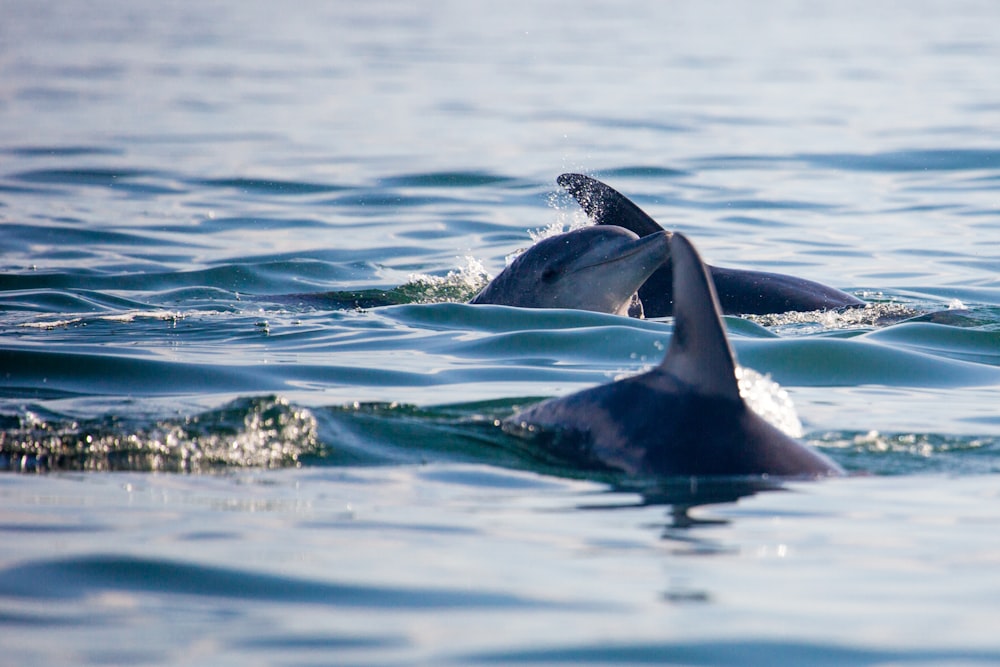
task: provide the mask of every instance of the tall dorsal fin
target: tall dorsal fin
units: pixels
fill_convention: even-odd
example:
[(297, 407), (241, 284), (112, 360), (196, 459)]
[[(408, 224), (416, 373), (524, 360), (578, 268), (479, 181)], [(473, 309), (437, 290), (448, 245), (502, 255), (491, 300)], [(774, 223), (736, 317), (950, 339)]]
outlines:
[(692, 244), (681, 233), (674, 233), (670, 240), (673, 274), (674, 331), (669, 348), (660, 368), (695, 388), (701, 394), (741, 401), (735, 373), (734, 356), (727, 338), (715, 289), (706, 267)]
[(566, 172), (557, 178), (557, 183), (566, 189), (577, 201), (588, 216), (597, 224), (614, 225), (623, 227), (642, 237), (664, 230), (660, 225), (625, 196), (602, 182), (584, 175)]

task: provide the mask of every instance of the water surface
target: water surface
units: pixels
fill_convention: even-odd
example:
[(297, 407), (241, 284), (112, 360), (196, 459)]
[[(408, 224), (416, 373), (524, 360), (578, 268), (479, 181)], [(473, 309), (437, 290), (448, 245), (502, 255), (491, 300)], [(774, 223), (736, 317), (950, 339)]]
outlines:
[[(998, 10), (990, 3), (841, 4), (733, 3), (502, 4), (304, 3), (279, 8), (221, 1), (153, 9), (110, 0), (84, 6), (12, 0), (0, 25), (0, 322), (0, 618), (2, 651), (18, 664), (648, 664), (989, 664), (997, 662), (997, 473), (1000, 468), (1000, 323)], [(530, 311), (462, 303), (536, 234), (584, 221), (554, 179), (565, 170), (594, 174), (629, 196), (667, 227), (685, 232), (713, 264), (796, 274), (847, 290), (897, 318), (818, 314), (725, 321), (740, 362), (780, 382), (794, 403), (806, 440), (861, 476), (815, 484), (672, 480), (625, 484), (557, 462), (498, 431), (493, 421), (534, 400), (594, 385), (658, 363), (674, 324), (571, 311)]]

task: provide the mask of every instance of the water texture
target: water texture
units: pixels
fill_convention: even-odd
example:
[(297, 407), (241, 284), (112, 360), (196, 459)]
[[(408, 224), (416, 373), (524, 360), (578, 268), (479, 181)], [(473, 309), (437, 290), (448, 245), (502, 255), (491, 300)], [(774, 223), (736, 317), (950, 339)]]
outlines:
[[(288, 6), (223, 1), (157, 8), (109, 0), (84, 5), (6, 0), (0, 25), (0, 630), (0, 652), (13, 664), (991, 664), (997, 662), (997, 474), (1000, 470), (1000, 78), (1000, 10), (986, 2), (745, 3), (298, 3)], [(713, 264), (794, 274), (841, 288), (869, 302), (863, 311), (725, 319), (739, 362), (779, 383), (793, 403), (805, 440), (857, 475), (817, 484), (779, 484), (771, 480), (625, 480), (583, 469), (499, 431), (495, 422), (534, 400), (606, 382), (657, 364), (670, 341), (673, 321), (465, 304), (533, 238), (586, 222), (554, 179), (567, 170), (595, 175), (630, 197), (668, 228), (683, 231)]]

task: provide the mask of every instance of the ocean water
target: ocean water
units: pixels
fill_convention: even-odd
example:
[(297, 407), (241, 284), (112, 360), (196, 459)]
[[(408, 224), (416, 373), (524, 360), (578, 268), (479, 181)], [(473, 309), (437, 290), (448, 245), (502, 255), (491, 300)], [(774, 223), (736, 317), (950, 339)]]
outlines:
[[(164, 5), (3, 1), (0, 37), (0, 665), (606, 664), (994, 664), (1000, 661), (1000, 277), (1000, 7), (988, 2), (708, 3), (235, 3)], [(554, 179), (566, 170), (593, 174), (627, 195), (668, 228), (684, 231), (710, 263), (794, 274), (845, 289), (871, 303), (863, 313), (725, 319), (739, 362), (777, 381), (795, 405), (804, 440), (840, 462), (853, 476), (813, 483), (766, 480), (614, 480), (554, 459), (499, 431), (494, 422), (532, 401), (612, 380), (658, 363), (672, 334), (672, 321), (464, 304), (507, 259), (538, 236), (585, 220)]]

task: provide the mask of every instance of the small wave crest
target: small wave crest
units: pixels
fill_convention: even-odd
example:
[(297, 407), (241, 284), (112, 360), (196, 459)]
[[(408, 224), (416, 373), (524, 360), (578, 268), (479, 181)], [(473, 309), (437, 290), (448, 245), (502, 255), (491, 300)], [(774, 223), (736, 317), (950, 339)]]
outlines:
[(839, 310), (821, 310), (742, 316), (762, 326), (783, 329), (792, 329), (800, 333), (813, 333), (823, 331), (876, 326), (890, 324), (919, 315), (922, 312), (910, 306), (896, 302), (882, 302), (880, 303), (869, 303), (862, 307)]
[(456, 270), (451, 271), (444, 277), (421, 274), (410, 274), (407, 282), (395, 290), (408, 297), (408, 302), (413, 303), (465, 302), (471, 299), (488, 284), (492, 277), (478, 258), (466, 256), (464, 265)]
[(68, 470), (108, 471), (113, 470), (137, 470), (183, 472), (200, 472), (229, 467), (283, 467), (297, 465), (303, 456), (320, 453), (316, 420), (309, 410), (291, 405), (284, 399), (272, 396), (237, 399), (220, 408), (189, 417), (159, 420), (149, 424), (130, 424), (119, 418), (110, 417), (84, 421), (45, 419), (31, 412), (15, 417), (0, 417), (5, 423), (0, 435), (0, 470), (29, 471)]
[(839, 460), (850, 468), (888, 475), (939, 472), (950, 474), (993, 474), (1000, 471), (996, 456), (1000, 443), (996, 436), (939, 434), (935, 433), (890, 433), (871, 430), (858, 432), (851, 431), (810, 434), (809, 442), (822, 448), (835, 451)]
[(290, 305), (308, 305), (314, 307), (361, 310), (394, 305), (447, 303), (456, 302), (463, 303), (472, 299), (491, 279), (481, 261), (473, 257), (466, 257), (464, 266), (450, 272), (443, 277), (424, 274), (410, 274), (406, 283), (390, 289), (370, 289), (355, 291), (342, 291), (315, 293), (305, 293), (277, 296), (260, 297), (261, 300), (268, 300)]
[(209, 311), (199, 311), (183, 312), (158, 309), (144, 311), (132, 310), (116, 313), (64, 318), (57, 318), (47, 314), (38, 319), (19, 323), (17, 326), (27, 329), (50, 330), (67, 327), (78, 324), (85, 324), (89, 321), (102, 321), (129, 324), (137, 320), (146, 320), (163, 321), (175, 324), (186, 317), (216, 314)]

